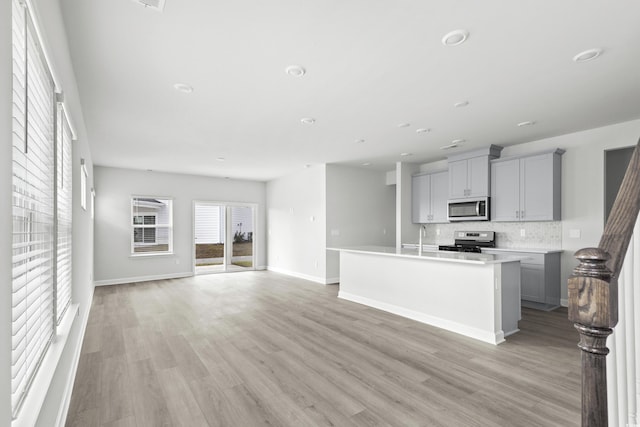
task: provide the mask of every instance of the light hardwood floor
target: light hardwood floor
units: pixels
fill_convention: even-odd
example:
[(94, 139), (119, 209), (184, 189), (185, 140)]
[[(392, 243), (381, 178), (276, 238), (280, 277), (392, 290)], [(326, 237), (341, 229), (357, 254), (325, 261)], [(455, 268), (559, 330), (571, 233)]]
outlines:
[(497, 347), (357, 304), (337, 299), (337, 286), (324, 286), (269, 272), (244, 272), (96, 288), (68, 415), (66, 426), (370, 426), (565, 426), (580, 425), (580, 360), (576, 332), (567, 320), (566, 308), (549, 313), (524, 309), (519, 332)]

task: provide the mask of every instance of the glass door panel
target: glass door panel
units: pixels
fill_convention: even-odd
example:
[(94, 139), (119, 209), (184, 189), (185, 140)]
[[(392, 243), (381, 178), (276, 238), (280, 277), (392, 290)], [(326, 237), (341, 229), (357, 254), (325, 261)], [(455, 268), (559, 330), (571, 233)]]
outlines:
[(226, 219), (226, 207), (222, 205), (218, 205), (205, 203), (196, 203), (194, 211), (195, 268), (195, 273), (199, 274), (225, 271), (225, 251), (226, 229), (225, 225)]
[(254, 209), (249, 206), (229, 206), (230, 227), (231, 235), (230, 244), (231, 248), (227, 266), (236, 269), (254, 269), (254, 247), (253, 243), (254, 231)]

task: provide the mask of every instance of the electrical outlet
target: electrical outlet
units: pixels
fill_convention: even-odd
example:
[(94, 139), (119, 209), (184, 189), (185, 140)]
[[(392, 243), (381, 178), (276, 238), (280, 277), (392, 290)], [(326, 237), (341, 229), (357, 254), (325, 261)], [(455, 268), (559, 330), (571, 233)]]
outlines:
[(339, 236), (340, 234), (340, 230), (338, 229), (332, 229), (331, 232), (331, 236)]
[(569, 237), (572, 238), (580, 238), (581, 236), (581, 230), (579, 229), (570, 229), (569, 233)]
[(180, 259), (176, 259), (175, 262), (176, 265), (179, 265), (180, 263)]
[(439, 236), (440, 236), (440, 232), (441, 233), (439, 228), (437, 228), (436, 231), (436, 235)]
[(526, 230), (523, 228), (524, 229), (520, 229), (520, 237), (526, 237)]

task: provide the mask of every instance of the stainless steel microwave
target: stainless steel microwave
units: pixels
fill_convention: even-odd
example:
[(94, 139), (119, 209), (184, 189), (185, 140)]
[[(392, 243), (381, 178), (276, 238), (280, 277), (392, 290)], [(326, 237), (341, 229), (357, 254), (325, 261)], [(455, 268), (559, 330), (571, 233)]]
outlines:
[(478, 197), (480, 198), (457, 199), (448, 201), (448, 221), (486, 221), (490, 219), (490, 201), (489, 197)]

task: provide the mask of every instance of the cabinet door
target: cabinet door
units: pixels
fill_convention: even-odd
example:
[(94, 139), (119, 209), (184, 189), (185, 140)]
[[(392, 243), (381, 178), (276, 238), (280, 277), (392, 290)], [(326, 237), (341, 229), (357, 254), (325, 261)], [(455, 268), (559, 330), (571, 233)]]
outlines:
[(527, 157), (520, 160), (520, 168), (521, 218), (526, 221), (534, 221), (553, 220), (553, 208), (554, 204), (553, 195), (554, 176), (553, 165), (553, 154), (544, 154), (542, 155)]
[(520, 163), (519, 158), (507, 161), (495, 162), (491, 164), (491, 221), (519, 221), (520, 201), (519, 168)]
[(524, 300), (545, 303), (545, 297), (544, 292), (545, 290), (545, 281), (544, 266), (542, 265), (521, 264), (521, 299)]
[(421, 175), (416, 175), (412, 177), (412, 223), (427, 223), (429, 217), (431, 208), (430, 205), (430, 175), (426, 174)]
[(449, 193), (449, 198), (454, 199), (467, 197), (468, 181), (468, 160), (460, 160), (458, 161), (449, 162), (448, 167)]
[(467, 188), (470, 190), (467, 194), (468, 196), (477, 197), (489, 196), (489, 161), (487, 156), (471, 158), (467, 160), (468, 164), (468, 171), (467, 176), (468, 184)]
[(446, 172), (431, 174), (430, 190), (431, 196), (431, 213), (432, 217), (430, 222), (441, 223), (447, 222), (447, 211), (448, 189), (448, 173)]

